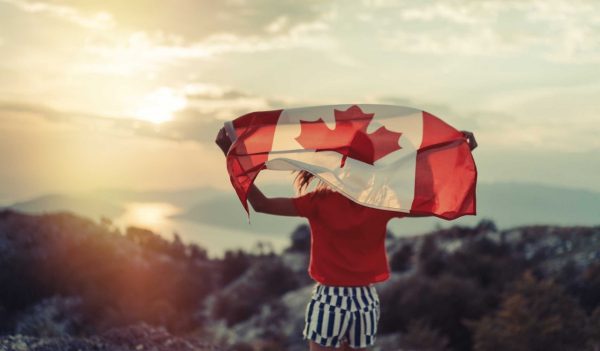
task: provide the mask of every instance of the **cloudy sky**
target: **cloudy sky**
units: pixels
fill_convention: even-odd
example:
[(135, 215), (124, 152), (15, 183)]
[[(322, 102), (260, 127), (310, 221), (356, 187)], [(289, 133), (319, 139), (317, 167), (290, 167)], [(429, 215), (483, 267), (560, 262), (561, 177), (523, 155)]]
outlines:
[(189, 0), (83, 0), (0, 0), (0, 205), (49, 192), (80, 192), (98, 188), (173, 189), (206, 185), (229, 188), (223, 158), (211, 142), (222, 122), (249, 111), (337, 103), (380, 103), (406, 105), (431, 111), (458, 128), (474, 130), (480, 146), (475, 153), (482, 182), (512, 181), (535, 182), (600, 191), (600, 1), (569, 0), (395, 1)]

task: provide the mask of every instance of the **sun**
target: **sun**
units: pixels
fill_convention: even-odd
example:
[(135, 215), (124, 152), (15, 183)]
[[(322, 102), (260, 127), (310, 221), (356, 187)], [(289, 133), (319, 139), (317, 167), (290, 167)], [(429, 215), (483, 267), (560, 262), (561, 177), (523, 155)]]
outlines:
[(172, 89), (163, 87), (149, 94), (142, 98), (140, 103), (134, 113), (135, 117), (142, 120), (151, 122), (156, 124), (172, 120), (173, 116), (173, 113), (185, 107), (187, 99), (175, 93)]

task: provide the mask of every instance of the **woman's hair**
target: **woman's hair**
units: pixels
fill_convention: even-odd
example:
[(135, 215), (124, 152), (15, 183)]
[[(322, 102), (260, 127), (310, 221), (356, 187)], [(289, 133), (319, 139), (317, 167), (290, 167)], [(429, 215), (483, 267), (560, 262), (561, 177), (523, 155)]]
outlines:
[(318, 178), (317, 178), (311, 173), (307, 171), (303, 170), (298, 171), (293, 171), (298, 174), (295, 175), (294, 185), (298, 194), (302, 194), (309, 186), (313, 180), (317, 179), (318, 181), (317, 186), (316, 184), (315, 191), (324, 190), (328, 188), (327, 184)]

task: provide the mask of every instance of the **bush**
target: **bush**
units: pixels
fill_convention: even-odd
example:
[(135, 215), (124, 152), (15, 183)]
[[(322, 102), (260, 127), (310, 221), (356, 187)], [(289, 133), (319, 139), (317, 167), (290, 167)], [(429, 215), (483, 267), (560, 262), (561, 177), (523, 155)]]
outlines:
[(400, 349), (415, 351), (447, 351), (449, 340), (438, 331), (430, 327), (428, 323), (422, 320), (416, 320), (409, 323), (407, 332), (400, 337)]
[(226, 251), (223, 259), (220, 265), (220, 270), (221, 284), (226, 285), (233, 281), (239, 277), (246, 272), (250, 265), (251, 258), (248, 254), (241, 250), (233, 251)]
[(500, 293), (504, 289), (505, 285), (511, 283), (520, 276), (527, 267), (527, 263), (521, 257), (512, 255), (509, 246), (497, 244), (490, 240), (484, 238), (470, 241), (466, 243), (463, 248), (446, 258), (445, 272), (460, 277), (472, 280), (484, 288), (492, 292)]
[(411, 321), (418, 319), (447, 336), (453, 349), (468, 349), (470, 342), (470, 330), (462, 323), (463, 320), (480, 318), (486, 312), (485, 293), (473, 282), (448, 275), (443, 275), (435, 279), (421, 276), (413, 277), (390, 286), (381, 292), (381, 314), (380, 325), (382, 333), (406, 332)]
[(395, 272), (402, 272), (406, 271), (410, 269), (412, 265), (412, 261), (414, 253), (413, 250), (413, 246), (409, 244), (404, 244), (401, 248), (392, 254), (390, 258), (390, 269)]
[(419, 273), (432, 277), (441, 274), (444, 269), (445, 265), (446, 254), (438, 248), (437, 239), (432, 235), (427, 235), (423, 241), (418, 255)]
[(590, 313), (596, 308), (600, 307), (600, 263), (594, 263), (582, 272), (579, 279), (578, 287), (574, 289), (575, 294), (579, 299), (584, 309)]
[(16, 324), (15, 333), (20, 334), (41, 337), (62, 337), (75, 334), (81, 327), (81, 314), (79, 309), (82, 302), (80, 298), (72, 297), (54, 297), (44, 300), (28, 309), (25, 313), (23, 313)]
[(478, 351), (496, 350), (537, 351), (582, 350), (586, 345), (586, 315), (574, 299), (565, 294), (564, 290), (549, 280), (538, 281), (530, 274), (525, 274), (511, 292), (507, 293), (502, 302), (500, 310), (491, 316), (487, 316), (478, 322), (472, 324), (474, 331), (474, 348)]
[(295, 230), (291, 233), (291, 244), (287, 251), (296, 252), (309, 253), (311, 245), (311, 237), (310, 230), (309, 226), (305, 224), (300, 224), (302, 225), (297, 226)]
[(277, 257), (268, 257), (254, 264), (245, 274), (224, 290), (216, 295), (212, 313), (213, 317), (225, 319), (228, 325), (233, 325), (245, 320), (258, 312), (262, 305), (270, 300), (298, 287), (299, 285), (294, 272), (282, 263), (281, 259)]
[[(120, 326), (141, 321), (164, 325), (175, 331), (189, 330), (197, 326), (192, 315), (204, 298), (215, 288), (213, 275), (215, 270), (208, 267), (208, 262), (190, 258), (180, 240), (170, 243), (152, 232), (137, 228), (129, 228), (127, 237), (111, 231), (105, 225), (97, 224), (70, 214), (57, 214), (34, 216), (12, 213), (4, 216), (0, 225), (0, 305), (4, 306), (0, 328), (11, 333), (15, 328), (28, 333), (54, 334), (86, 332), (94, 333), (110, 327)], [(83, 329), (71, 328), (71, 322), (63, 314), (74, 312), (53, 296), (71, 296), (80, 299), (81, 303), (77, 308)]]

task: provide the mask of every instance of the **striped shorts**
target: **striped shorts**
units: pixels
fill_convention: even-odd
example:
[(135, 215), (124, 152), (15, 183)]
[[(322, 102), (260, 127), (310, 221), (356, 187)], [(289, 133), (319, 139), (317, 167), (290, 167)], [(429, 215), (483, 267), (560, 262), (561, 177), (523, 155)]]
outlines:
[(338, 348), (345, 339), (351, 348), (365, 348), (374, 345), (380, 312), (378, 294), (373, 286), (355, 287), (334, 287), (317, 284), (313, 292), (313, 296), (306, 309), (305, 316), (305, 327), (303, 333), (304, 339), (311, 340), (322, 346)]

